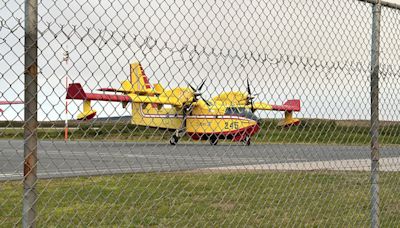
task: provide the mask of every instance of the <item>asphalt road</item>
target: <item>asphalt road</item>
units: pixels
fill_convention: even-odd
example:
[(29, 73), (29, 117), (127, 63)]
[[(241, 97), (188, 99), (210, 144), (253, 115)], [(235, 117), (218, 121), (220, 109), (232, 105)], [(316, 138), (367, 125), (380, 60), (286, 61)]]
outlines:
[[(315, 145), (282, 144), (245, 146), (234, 143), (227, 145), (210, 146), (209, 144), (183, 144), (172, 146), (168, 144), (116, 142), (75, 142), (53, 141), (40, 141), (38, 149), (38, 174), (40, 178), (95, 175), (136, 172), (150, 172), (192, 170), (202, 168), (247, 165), (285, 163), (361, 159), (368, 159), (370, 155), (370, 150), (368, 146)], [(23, 161), (23, 140), (0, 140), (0, 180), (22, 179)], [(381, 152), (381, 157), (400, 157), (400, 147), (382, 147)]]

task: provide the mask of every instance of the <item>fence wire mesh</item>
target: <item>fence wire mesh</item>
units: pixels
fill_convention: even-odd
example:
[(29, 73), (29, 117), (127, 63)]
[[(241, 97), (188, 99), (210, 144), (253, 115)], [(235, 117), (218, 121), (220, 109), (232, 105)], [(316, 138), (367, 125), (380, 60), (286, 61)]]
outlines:
[[(23, 103), (29, 101), (26, 91), (24, 56), (26, 21), (24, 7), (30, 2), (18, 0), (0, 3), (0, 186), (0, 226), (36, 225), (41, 226), (340, 226), (375, 226), (370, 212), (374, 203), (371, 199), (371, 74), (372, 12), (370, 3), (358, 1), (235, 1), (192, 0), (188, 1), (39, 1), (37, 8), (38, 52), (37, 121), (37, 182), (23, 193), (26, 138), (33, 137), (26, 134), (27, 121)], [(393, 227), (400, 226), (399, 163), (400, 128), (398, 90), (399, 60), (399, 10), (383, 6), (380, 25), (379, 118), (380, 167), (379, 172), (379, 221), (382, 226)], [(30, 205), (35, 213), (33, 220), (24, 221), (27, 191), (37, 196)]]

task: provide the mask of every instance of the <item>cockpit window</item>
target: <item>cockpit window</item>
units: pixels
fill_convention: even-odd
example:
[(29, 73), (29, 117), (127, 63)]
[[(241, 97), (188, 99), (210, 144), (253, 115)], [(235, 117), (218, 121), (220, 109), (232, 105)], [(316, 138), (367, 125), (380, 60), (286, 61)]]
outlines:
[(225, 113), (225, 115), (232, 115), (239, 116), (254, 120), (258, 121), (259, 119), (255, 114), (250, 111), (252, 110), (246, 109), (243, 107), (227, 107)]

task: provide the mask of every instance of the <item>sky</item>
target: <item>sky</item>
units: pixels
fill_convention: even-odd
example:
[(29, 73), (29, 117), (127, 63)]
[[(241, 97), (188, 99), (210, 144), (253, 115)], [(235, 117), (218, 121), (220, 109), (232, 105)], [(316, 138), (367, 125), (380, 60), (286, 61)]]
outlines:
[[(186, 85), (185, 80), (197, 85), (207, 78), (204, 96), (210, 98), (223, 91), (246, 90), (245, 82), (248, 77), (255, 92), (260, 94), (256, 100), (279, 104), (294, 98), (302, 100), (302, 111), (296, 115), (303, 118), (355, 119), (370, 119), (369, 74), (371, 31), (371, 5), (357, 1), (336, 1), (332, 0), (316, 1), (297, 0), (293, 1), (250, 1), (239, 4), (236, 0), (218, 1), (207, 0), (195, 1), (91, 1), (82, 2), (73, 0), (69, 2), (42, 0), (39, 7), (39, 106), (38, 119), (43, 120), (61, 120), (65, 118), (65, 78), (82, 84), (87, 92), (102, 87), (120, 87), (120, 82), (129, 78), (129, 63), (140, 61), (152, 83), (161, 83), (167, 88)], [(0, 20), (4, 22), (0, 31), (0, 99), (23, 99), (23, 26), (23, 0), (0, 2)], [(384, 8), (382, 12), (381, 68), (380, 93), (381, 100), (380, 117), (385, 120), (399, 120), (400, 105), (397, 97), (398, 89), (399, 55), (400, 11)], [(94, 107), (100, 117), (130, 115), (130, 110), (117, 103), (95, 102)], [(2, 107), (5, 111), (0, 120), (23, 120), (23, 106)], [(81, 101), (70, 101), (68, 118), (74, 118), (81, 107)], [(282, 117), (281, 113), (260, 112), (261, 117)], [(65, 50), (69, 51), (69, 62), (63, 61)]]

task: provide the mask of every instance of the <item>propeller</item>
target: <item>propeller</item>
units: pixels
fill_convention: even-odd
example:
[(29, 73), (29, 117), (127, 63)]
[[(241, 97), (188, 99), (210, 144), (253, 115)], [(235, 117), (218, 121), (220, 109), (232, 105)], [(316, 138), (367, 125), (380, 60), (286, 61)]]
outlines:
[(248, 92), (247, 100), (248, 104), (252, 105), (251, 106), (251, 110), (254, 114), (255, 109), (254, 108), (254, 104), (253, 100), (258, 94), (259, 93), (255, 94), (252, 94), (251, 91), (249, 80), (247, 77), (247, 94)]
[(182, 107), (182, 122), (180, 127), (176, 134), (176, 137), (179, 138), (179, 133), (184, 132), (186, 128), (186, 125), (187, 115), (191, 115), (191, 114), (193, 107), (193, 103), (199, 100), (198, 97), (199, 97), (205, 102), (207, 106), (211, 106), (211, 105), (207, 100), (203, 98), (202, 93), (200, 92), (204, 85), (206, 80), (204, 79), (200, 85), (197, 89), (185, 80), (188, 85), (193, 91), (194, 98), (190, 104), (187, 104)]
[(186, 81), (186, 82), (189, 86), (194, 92), (194, 97), (193, 102), (194, 102), (198, 101), (198, 97), (199, 97), (205, 102), (207, 106), (211, 106), (211, 104), (203, 97), (201, 92), (200, 92), (204, 85), (205, 85), (206, 80), (205, 78), (197, 89), (191, 85), (191, 84)]

